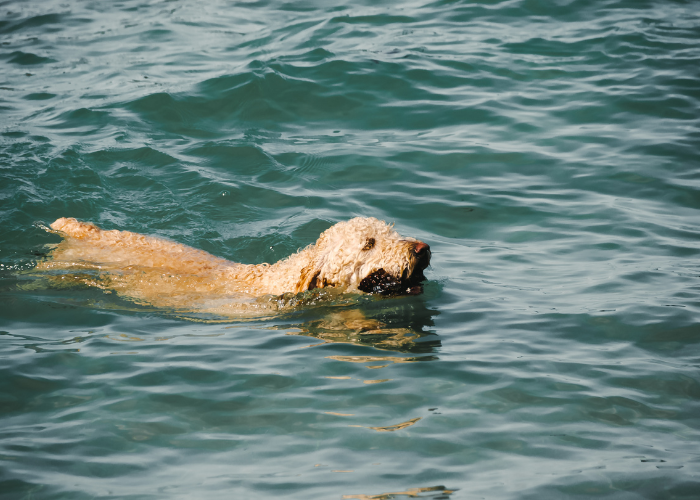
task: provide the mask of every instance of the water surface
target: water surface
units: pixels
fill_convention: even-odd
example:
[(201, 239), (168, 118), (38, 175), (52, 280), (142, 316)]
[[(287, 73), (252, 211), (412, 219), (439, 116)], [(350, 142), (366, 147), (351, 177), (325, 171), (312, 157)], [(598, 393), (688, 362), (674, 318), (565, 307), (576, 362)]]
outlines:
[[(0, 3), (0, 497), (10, 499), (336, 498), (533, 499), (547, 498), (696, 499), (700, 490), (700, 223), (700, 14), (693, 2), (633, 1), (335, 2), (52, 1)], [(103, 226), (162, 236), (243, 263), (274, 262), (313, 242), (331, 224), (360, 215), (391, 221), (402, 234), (426, 240), (434, 251), (424, 295), (396, 298), (350, 297), (308, 302), (265, 318), (209, 322), (138, 304), (95, 288), (52, 286), (28, 273), (58, 239), (37, 227), (66, 215)]]

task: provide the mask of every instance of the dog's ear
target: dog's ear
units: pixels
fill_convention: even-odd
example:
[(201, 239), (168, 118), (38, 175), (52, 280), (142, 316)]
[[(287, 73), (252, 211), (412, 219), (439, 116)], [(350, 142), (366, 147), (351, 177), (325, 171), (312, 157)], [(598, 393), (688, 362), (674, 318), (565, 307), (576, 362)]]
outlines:
[(317, 288), (321, 288), (325, 286), (325, 280), (319, 279), (325, 264), (326, 258), (325, 254), (328, 250), (326, 246), (328, 230), (319, 237), (315, 244), (311, 245), (301, 252), (305, 253), (305, 259), (307, 263), (301, 270), (299, 279), (295, 286), (294, 292), (299, 293)]
[(312, 262), (312, 263), (302, 269), (300, 275), (300, 279), (297, 283), (295, 289), (295, 293), (301, 292), (314, 289), (318, 286), (318, 281), (317, 279), (321, 271), (317, 269)]

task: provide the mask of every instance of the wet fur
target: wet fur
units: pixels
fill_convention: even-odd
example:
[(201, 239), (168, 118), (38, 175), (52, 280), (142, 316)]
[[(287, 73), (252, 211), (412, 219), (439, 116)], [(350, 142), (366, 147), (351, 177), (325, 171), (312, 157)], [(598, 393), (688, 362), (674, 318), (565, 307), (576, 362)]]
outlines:
[(402, 238), (389, 224), (374, 218), (357, 218), (336, 224), (321, 234), (317, 242), (274, 264), (247, 265), (233, 262), (194, 248), (165, 239), (126, 231), (103, 230), (94, 225), (71, 218), (60, 218), (51, 225), (51, 230), (65, 239), (36, 267), (40, 270), (65, 270), (90, 272), (77, 279), (86, 284), (114, 291), (135, 301), (156, 306), (183, 307), (185, 302), (216, 298), (229, 300), (233, 296), (259, 296), (302, 292), (318, 288), (335, 287), (356, 291), (363, 288), (363, 284), (372, 283), (373, 288), (364, 291), (381, 292), (381, 283), (391, 283), (393, 292), (405, 285), (407, 293), (414, 293), (417, 282), (423, 278), (422, 271), (429, 264), (430, 252), (427, 245), (413, 238)]

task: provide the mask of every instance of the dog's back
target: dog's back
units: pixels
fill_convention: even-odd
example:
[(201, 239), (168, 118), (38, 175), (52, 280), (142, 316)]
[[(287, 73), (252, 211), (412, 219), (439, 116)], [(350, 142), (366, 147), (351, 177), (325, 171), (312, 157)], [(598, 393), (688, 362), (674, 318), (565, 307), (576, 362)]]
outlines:
[(78, 221), (73, 218), (60, 218), (50, 225), (51, 229), (65, 238), (51, 253), (51, 260), (40, 264), (45, 268), (59, 263), (63, 266), (96, 268), (103, 269), (122, 269), (126, 267), (169, 270), (190, 274), (205, 274), (233, 264), (226, 260), (197, 249), (161, 238), (134, 233), (129, 231), (103, 230), (93, 224)]

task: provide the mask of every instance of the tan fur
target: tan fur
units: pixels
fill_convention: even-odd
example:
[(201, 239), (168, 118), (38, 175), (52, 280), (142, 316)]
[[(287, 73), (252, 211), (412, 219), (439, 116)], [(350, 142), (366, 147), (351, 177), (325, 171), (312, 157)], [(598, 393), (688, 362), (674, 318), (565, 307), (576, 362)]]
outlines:
[[(414, 249), (422, 243), (415, 239), (401, 237), (391, 226), (374, 218), (357, 218), (336, 224), (321, 234), (317, 242), (274, 264), (245, 265), (226, 260), (188, 246), (157, 237), (147, 236), (127, 231), (103, 230), (93, 224), (78, 221), (73, 218), (60, 218), (51, 225), (51, 230), (64, 238), (45, 261), (38, 263), (38, 270), (71, 270), (70, 279), (115, 292), (137, 302), (163, 307), (181, 308), (202, 300), (228, 301), (267, 295), (281, 295), (288, 292), (294, 293), (330, 286), (354, 290), (363, 278), (382, 268), (395, 277), (410, 276), (418, 264)], [(370, 238), (375, 242), (372, 248), (367, 249)]]

